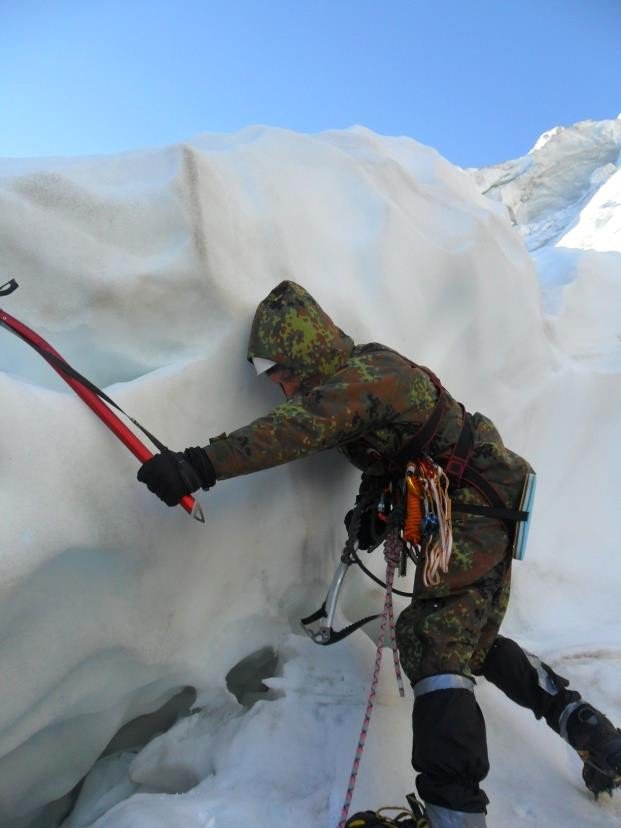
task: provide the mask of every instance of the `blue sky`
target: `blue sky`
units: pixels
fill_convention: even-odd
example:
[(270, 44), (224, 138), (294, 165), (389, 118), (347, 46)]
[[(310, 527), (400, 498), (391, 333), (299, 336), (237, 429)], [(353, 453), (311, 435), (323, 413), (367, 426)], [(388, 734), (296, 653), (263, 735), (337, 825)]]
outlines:
[(0, 0), (0, 156), (37, 156), (93, 154), (167, 145), (203, 132), (229, 132), (257, 122), (307, 132), (362, 124), (383, 134), (406, 135), (433, 146), (453, 162), (465, 166), (479, 166), (523, 155), (545, 129), (586, 119), (615, 118), (621, 111), (621, 0), (307, 0), (54, 0)]

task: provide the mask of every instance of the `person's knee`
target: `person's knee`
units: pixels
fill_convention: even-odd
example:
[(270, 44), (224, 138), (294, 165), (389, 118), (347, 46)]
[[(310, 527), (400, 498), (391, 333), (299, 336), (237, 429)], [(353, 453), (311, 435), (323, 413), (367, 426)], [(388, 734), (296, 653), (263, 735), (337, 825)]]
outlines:
[(426, 676), (447, 673), (469, 674), (474, 645), (478, 637), (478, 630), (473, 629), (458, 616), (456, 608), (444, 599), (438, 599), (418, 603), (414, 602), (400, 614), (396, 626), (396, 635), (401, 663), (404, 671), (413, 685)]
[(412, 605), (406, 609), (398, 617), (395, 627), (396, 639), (401, 666), (412, 684), (420, 677), (420, 673), (423, 651), (423, 642), (419, 630), (419, 623), (412, 611)]

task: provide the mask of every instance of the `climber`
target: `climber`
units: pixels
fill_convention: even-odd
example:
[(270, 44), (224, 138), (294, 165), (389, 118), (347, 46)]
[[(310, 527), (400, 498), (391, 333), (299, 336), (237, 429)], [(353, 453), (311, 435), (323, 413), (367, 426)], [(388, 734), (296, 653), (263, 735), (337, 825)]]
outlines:
[(452, 553), (439, 577), (430, 582), (417, 567), (412, 603), (399, 616), (396, 629), (401, 661), (414, 690), (412, 764), (418, 775), (416, 783), (432, 828), (480, 828), (485, 825), (487, 797), (479, 785), (489, 770), (484, 720), (475, 698), (475, 676), (484, 676), (517, 703), (531, 709), (581, 754), (586, 785), (596, 794), (621, 784), (621, 734), (604, 715), (587, 703), (553, 669), (498, 633), (509, 599), (513, 536), (525, 480), (533, 472), (527, 461), (505, 447), (493, 423), (481, 413), (470, 415), (453, 399), (433, 373), (380, 344), (354, 345), (301, 286), (286, 280), (273, 289), (256, 311), (249, 340), (248, 361), (282, 388), (287, 401), (245, 427), (210, 440), (210, 445), (157, 455), (140, 468), (137, 478), (171, 507), (184, 495), (226, 479), (285, 463), (334, 447), (366, 475), (393, 480), (403, 476), (408, 459), (422, 452), (447, 471), (452, 509)]

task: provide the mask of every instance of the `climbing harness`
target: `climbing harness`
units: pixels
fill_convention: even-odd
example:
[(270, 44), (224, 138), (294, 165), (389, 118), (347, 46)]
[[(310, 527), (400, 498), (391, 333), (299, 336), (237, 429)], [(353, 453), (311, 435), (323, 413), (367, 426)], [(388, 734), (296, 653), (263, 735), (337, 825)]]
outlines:
[[(466, 485), (479, 493), (489, 505), (480, 505), (463, 503), (453, 500), (452, 511), (489, 517), (504, 522), (510, 536), (515, 539), (519, 534), (520, 524), (528, 523), (534, 494), (534, 473), (526, 476), (525, 484), (528, 488), (528, 499), (523, 496), (520, 506), (517, 510), (508, 508), (495, 486), (473, 467), (471, 460), (475, 446), (475, 430), (471, 416), (460, 403), (462, 414), (462, 427), (452, 450), (443, 456), (435, 457), (436, 461), (440, 464), (454, 489), (461, 485)], [(426, 367), (410, 363), (426, 373), (437, 390), (437, 398), (433, 410), (426, 421), (392, 460), (392, 465), (396, 468), (403, 468), (410, 460), (422, 457), (437, 434), (449, 401), (449, 395), (437, 376)], [(522, 530), (521, 553), (523, 558), (527, 530)]]
[[(426, 367), (410, 364), (426, 373), (436, 389), (437, 398), (432, 412), (397, 455), (389, 460), (391, 471), (390, 490), (394, 496), (401, 493), (397, 481), (406, 467), (412, 471), (406, 475), (405, 491), (409, 512), (405, 517), (404, 549), (400, 566), (400, 574), (405, 574), (408, 556), (417, 564), (423, 562), (423, 581), (426, 586), (438, 585), (441, 572), (447, 572), (452, 548), (452, 514), (459, 513), (477, 515), (503, 521), (512, 540), (514, 557), (523, 559), (535, 489), (536, 475), (527, 474), (519, 509), (507, 508), (501, 494), (470, 462), (475, 446), (475, 431), (471, 415), (462, 407), (462, 426), (452, 450), (434, 461), (427, 456), (427, 449), (437, 435), (450, 398), (438, 377)], [(367, 576), (383, 587), (387, 586), (362, 563), (356, 545), (362, 514), (370, 507), (376, 508), (380, 516), (384, 515), (386, 482), (384, 478), (363, 475), (363, 480), (349, 526), (348, 537), (339, 565), (322, 606), (316, 612), (301, 620), (305, 630), (316, 643), (326, 645), (336, 643), (379, 615), (367, 616), (339, 631), (332, 627), (339, 594), (347, 571), (352, 564), (358, 565)], [(448, 497), (449, 484), (454, 489), (466, 484), (484, 498), (487, 505), (463, 503)], [(411, 593), (393, 589), (394, 594), (412, 598)], [(418, 485), (419, 477), (427, 482), (421, 489)], [(375, 546), (371, 545), (367, 551), (372, 552)], [(415, 494), (420, 502), (416, 506)]]
[[(435, 374), (423, 366), (415, 366), (426, 372), (438, 392), (437, 400), (429, 417), (390, 463), (392, 477), (387, 488), (385, 478), (364, 475), (348, 529), (348, 538), (325, 600), (318, 610), (302, 620), (303, 627), (315, 643), (326, 645), (336, 643), (379, 616), (375, 614), (361, 619), (339, 631), (332, 627), (340, 591), (349, 567), (355, 563), (374, 581), (383, 587), (387, 586), (362, 563), (356, 547), (362, 516), (368, 508), (377, 508), (378, 516), (387, 519), (392, 503), (386, 510), (386, 491), (405, 500), (407, 505), (402, 525), (404, 543), (399, 572), (405, 574), (408, 557), (418, 564), (423, 563), (423, 582), (427, 587), (438, 585), (441, 574), (448, 571), (452, 549), (452, 514), (459, 513), (478, 515), (503, 521), (513, 542), (513, 556), (523, 560), (536, 483), (536, 474), (527, 474), (518, 510), (507, 508), (499, 492), (470, 462), (474, 450), (475, 432), (471, 417), (462, 406), (462, 426), (455, 444), (450, 452), (434, 461), (426, 454), (426, 450), (437, 434), (448, 403), (448, 394)], [(462, 503), (449, 497), (449, 485), (455, 489), (464, 484), (479, 493), (488, 505)], [(401, 490), (397, 481), (402, 468), (406, 468), (405, 482)], [(412, 598), (413, 594), (393, 589), (394, 594)], [(375, 547), (372, 543), (367, 551), (372, 552)]]
[[(347, 571), (352, 564), (358, 565), (364, 573), (380, 586), (386, 588), (387, 584), (371, 572), (361, 561), (356, 545), (362, 516), (372, 508), (387, 524), (402, 528), (403, 543), (397, 573), (404, 577), (407, 573), (407, 559), (422, 565), (425, 586), (436, 585), (440, 579), (439, 572), (447, 573), (452, 549), (451, 502), (448, 493), (449, 480), (441, 467), (428, 457), (424, 456), (408, 463), (404, 479), (390, 481), (387, 486), (385, 479), (364, 475), (348, 529), (348, 536), (338, 567), (330, 585), (326, 598), (318, 610), (300, 621), (305, 630), (316, 644), (329, 645), (342, 640), (367, 623), (378, 618), (380, 614), (369, 615), (340, 630), (334, 630), (333, 623), (339, 596)], [(412, 593), (393, 588), (392, 593), (404, 597), (412, 597)], [(370, 546), (367, 552), (372, 552), (387, 535), (383, 534), (375, 546)]]
[[(109, 407), (112, 406), (129, 419), (136, 427), (140, 429), (160, 452), (166, 453), (171, 451), (136, 420), (130, 416), (102, 390), (78, 372), (45, 340), (21, 322), (4, 311), (0, 307), (0, 327), (4, 327), (35, 350), (72, 389), (130, 451), (143, 463), (153, 457), (152, 453)], [(180, 505), (197, 521), (204, 523), (205, 519), (201, 506), (191, 495), (186, 495), (180, 501)], [(0, 296), (8, 295), (18, 288), (18, 283), (12, 279), (0, 287)]]

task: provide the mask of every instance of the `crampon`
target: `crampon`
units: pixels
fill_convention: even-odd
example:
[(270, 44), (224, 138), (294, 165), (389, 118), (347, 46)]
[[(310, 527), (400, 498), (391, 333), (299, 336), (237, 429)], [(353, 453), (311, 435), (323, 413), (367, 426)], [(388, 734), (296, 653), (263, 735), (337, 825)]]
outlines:
[[(409, 808), (391, 807), (385, 807), (375, 811), (369, 811), (359, 812), (350, 817), (345, 824), (345, 828), (430, 828), (430, 824), (426, 817), (422, 808), (414, 794), (406, 796)], [(394, 816), (389, 816), (387, 812), (393, 812)]]
[(584, 764), (582, 775), (587, 788), (597, 797), (602, 793), (607, 793), (612, 796), (614, 789), (621, 787), (621, 730), (617, 729), (600, 711), (587, 704), (581, 704), (572, 716), (570, 744), (576, 749)]
[(621, 787), (621, 732), (617, 737), (618, 745), (612, 745), (614, 752), (608, 754), (605, 758), (601, 756), (592, 757), (584, 756), (586, 752), (580, 754), (584, 762), (582, 774), (585, 785), (592, 792), (596, 799), (602, 793), (607, 793), (612, 797), (614, 789)]

